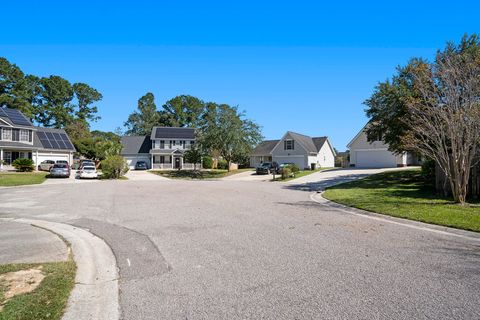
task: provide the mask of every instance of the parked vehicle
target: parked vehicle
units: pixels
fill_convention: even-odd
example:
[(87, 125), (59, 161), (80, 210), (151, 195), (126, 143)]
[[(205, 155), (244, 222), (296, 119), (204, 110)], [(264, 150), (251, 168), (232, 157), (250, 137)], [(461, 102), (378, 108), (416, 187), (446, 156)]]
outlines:
[(275, 171), (276, 173), (278, 169), (278, 163), (274, 162), (265, 162), (261, 164), (256, 168), (256, 174), (260, 175), (261, 174), (270, 174)]
[(50, 170), (50, 172), (49, 176), (52, 177), (66, 177), (66, 178), (70, 177), (70, 169), (68, 165), (69, 164), (65, 164), (59, 163), (61, 164), (54, 164)]
[(43, 160), (38, 166), (38, 170), (41, 171), (50, 171), (50, 170), (53, 166), (55, 163), (55, 161), (53, 160)]
[(69, 165), (68, 161), (64, 160), (57, 160), (56, 163), (59, 164), (64, 164)]
[(94, 179), (98, 178), (98, 173), (95, 167), (96, 166), (88, 165), (84, 165), (82, 169), (79, 171), (78, 172), (78, 176), (80, 179), (85, 178)]
[(135, 165), (135, 170), (147, 170), (148, 168), (148, 166), (146, 162), (144, 161), (137, 161)]
[(92, 160), (83, 159), (82, 161), (81, 159), (78, 169), (81, 170), (85, 167), (87, 166), (91, 166), (96, 167), (95, 162)]

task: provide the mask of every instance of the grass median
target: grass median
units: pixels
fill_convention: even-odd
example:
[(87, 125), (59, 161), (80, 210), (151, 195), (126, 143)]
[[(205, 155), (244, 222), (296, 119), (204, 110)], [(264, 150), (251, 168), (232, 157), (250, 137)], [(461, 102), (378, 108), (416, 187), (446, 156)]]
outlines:
[(421, 174), (420, 170), (401, 170), (373, 175), (364, 179), (350, 182), (328, 188), (323, 195), (327, 199), (349, 206), (382, 214), (456, 228), (480, 232), (480, 205), (476, 203), (471, 203), (464, 206), (456, 204), (450, 199), (444, 198), (436, 194), (432, 185), (425, 180)]
[(46, 179), (47, 173), (43, 172), (14, 172), (10, 173), (0, 173), (0, 186), (15, 186), (26, 185), (39, 184), (43, 183)]
[(296, 173), (295, 176), (292, 176), (288, 178), (282, 179), (281, 174), (276, 174), (276, 175), (275, 179), (272, 179), (272, 181), (284, 181), (284, 182), (296, 179), (302, 177), (307, 176), (316, 172), (317, 172), (335, 169), (333, 168), (318, 168), (320, 169), (310, 170), (303, 170)]
[(162, 176), (173, 179), (197, 180), (210, 179), (216, 179), (226, 177), (235, 174), (247, 171), (253, 171), (253, 169), (249, 168), (233, 170), (230, 171), (220, 169), (202, 170), (152, 170), (148, 172)]
[[(70, 256), (67, 261), (35, 264), (10, 264), (0, 266), (0, 307), (0, 320), (47, 320), (57, 320), (61, 319), (64, 313), (71, 290), (73, 290), (76, 271), (76, 265)], [(9, 283), (2, 275), (11, 275), (22, 270), (26, 272), (31, 272), (36, 271), (44, 277), (35, 289), (30, 292), (15, 295), (11, 298), (13, 283)], [(30, 279), (24, 285), (32, 284)]]

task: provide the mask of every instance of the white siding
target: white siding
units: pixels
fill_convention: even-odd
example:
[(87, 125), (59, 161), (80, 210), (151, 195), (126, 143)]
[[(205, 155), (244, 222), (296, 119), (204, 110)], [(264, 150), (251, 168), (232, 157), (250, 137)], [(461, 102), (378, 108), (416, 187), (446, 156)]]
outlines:
[(129, 169), (134, 169), (137, 162), (138, 161), (144, 161), (147, 163), (147, 167), (150, 168), (151, 168), (151, 155), (139, 154), (137, 155), (125, 155), (123, 156), (127, 162)]
[(396, 155), (388, 150), (388, 144), (386, 144), (382, 141), (369, 142), (363, 128), (362, 131), (349, 145), (350, 153), (350, 164), (356, 167), (374, 168), (403, 166), (407, 164), (407, 158), (406, 154)]
[(335, 157), (329, 145), (329, 141), (326, 141), (320, 150), (318, 154), (318, 159), (317, 166), (323, 167), (324, 168), (328, 167), (326, 168), (334, 167), (335, 165)]

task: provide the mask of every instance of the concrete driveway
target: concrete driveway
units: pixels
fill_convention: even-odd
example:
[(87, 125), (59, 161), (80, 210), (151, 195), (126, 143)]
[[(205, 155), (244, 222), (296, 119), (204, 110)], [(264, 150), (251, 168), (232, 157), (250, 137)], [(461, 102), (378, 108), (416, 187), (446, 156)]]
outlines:
[(166, 181), (171, 179), (169, 179), (152, 173), (145, 170), (129, 170), (125, 176), (130, 180), (137, 181)]
[(274, 176), (270, 174), (262, 175), (257, 175), (255, 171), (251, 170), (253, 171), (247, 171), (236, 174), (222, 178), (222, 180), (229, 181), (271, 181), (273, 177)]
[[(89, 229), (107, 242), (115, 254), (119, 268), (120, 304), (123, 319), (320, 319), (480, 319), (480, 314), (480, 247), (478, 241), (427, 228), (413, 228), (408, 225), (391, 223), (386, 219), (371, 219), (312, 201), (310, 197), (315, 181), (284, 183), (259, 183), (255, 181), (135, 181), (105, 181), (101, 183), (41, 186), (0, 190), (0, 217), (27, 217), (64, 222)], [(358, 170), (330, 172), (328, 181), (317, 184), (323, 187), (349, 176), (364, 175)]]

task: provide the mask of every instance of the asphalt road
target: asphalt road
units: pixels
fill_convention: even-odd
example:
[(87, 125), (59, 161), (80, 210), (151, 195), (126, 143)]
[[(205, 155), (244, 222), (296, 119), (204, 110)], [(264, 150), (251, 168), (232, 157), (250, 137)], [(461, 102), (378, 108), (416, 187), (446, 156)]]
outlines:
[(365, 218), (310, 201), (312, 191), (333, 183), (364, 176), (368, 173), (351, 170), (331, 173), (324, 180), (319, 173), (314, 180), (288, 184), (252, 181), (101, 181), (90, 184), (47, 185), (0, 190), (0, 217), (28, 217), (66, 222), (87, 228), (102, 238), (112, 247), (120, 269), (120, 302), (124, 319), (480, 319), (480, 247), (477, 243), (456, 237)]

